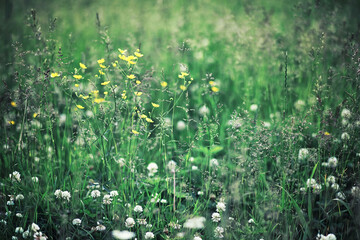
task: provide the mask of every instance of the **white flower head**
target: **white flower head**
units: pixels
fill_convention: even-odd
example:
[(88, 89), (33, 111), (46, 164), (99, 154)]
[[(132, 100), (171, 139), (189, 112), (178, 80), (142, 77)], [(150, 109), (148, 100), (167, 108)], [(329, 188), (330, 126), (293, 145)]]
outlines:
[(74, 220), (73, 218), (72, 224), (76, 226), (80, 226), (82, 221), (80, 220), (82, 219), (76, 218)]
[(185, 227), (183, 228), (195, 229), (199, 229), (204, 228), (204, 224), (206, 220), (205, 217), (204, 217), (198, 216), (200, 217), (196, 217), (189, 219), (187, 219), (183, 226)]
[(210, 160), (210, 165), (211, 167), (215, 167), (215, 168), (219, 166), (219, 163), (217, 159), (215, 158), (214, 158)]
[(257, 111), (258, 107), (258, 105), (256, 104), (252, 104), (250, 107), (250, 111), (254, 111), (253, 112)]
[(251, 224), (255, 223), (254, 219), (252, 218), (248, 220), (248, 223)]
[(181, 120), (177, 122), (177, 127), (176, 125), (177, 130), (181, 131), (185, 130), (186, 126), (186, 123), (183, 121)]
[(328, 160), (328, 166), (334, 168), (337, 166), (338, 161), (336, 157), (330, 157)]
[(209, 112), (209, 108), (205, 105), (203, 105), (199, 110), (199, 114), (203, 116), (208, 115), (210, 111)]
[(134, 212), (140, 213), (144, 211), (143, 210), (142, 206), (138, 205), (137, 204), (134, 208)]
[(135, 220), (132, 218), (130, 217), (126, 219), (125, 222), (125, 226), (128, 228), (134, 227), (135, 225)]
[(110, 192), (110, 196), (113, 197), (118, 196), (118, 194), (119, 196), (118, 191), (114, 190)]
[(112, 199), (110, 194), (106, 194), (105, 196), (104, 194), (103, 200), (103, 204), (106, 205), (110, 205), (111, 204), (113, 199)]
[(125, 231), (114, 230), (113, 232), (112, 230), (112, 236), (116, 239), (122, 240), (126, 240), (131, 239), (135, 237), (135, 233), (131, 232), (125, 230)]
[(62, 191), (59, 189), (57, 189), (54, 194), (56, 197), (57, 198), (61, 198), (62, 194)]
[(350, 135), (346, 132), (344, 132), (343, 134), (342, 132), (341, 139), (344, 141), (346, 141), (350, 139)]
[(194, 236), (193, 240), (202, 240), (202, 238), (198, 236)]
[(101, 194), (99, 190), (93, 190), (91, 193), (91, 197), (93, 198), (97, 198), (100, 197)]
[(170, 160), (167, 165), (167, 167), (170, 171), (170, 172), (174, 173), (176, 171), (176, 167), (177, 165), (175, 161), (171, 160)]
[(220, 222), (221, 221), (221, 217), (219, 213), (218, 212), (214, 212), (211, 217), (213, 222)]
[(30, 225), (30, 227), (31, 231), (36, 232), (40, 230), (40, 228), (37, 224), (33, 223)]
[(152, 239), (156, 236), (151, 232), (146, 232), (144, 238), (147, 239)]
[(333, 175), (331, 175), (327, 178), (328, 180), (328, 182), (333, 183), (335, 183), (336, 179)]
[(346, 198), (345, 194), (342, 192), (338, 192), (337, 194), (336, 192), (336, 197), (342, 200), (345, 200)]
[(63, 199), (68, 201), (69, 203), (71, 196), (70, 192), (66, 191), (63, 191), (61, 194), (61, 196)]
[(25, 199), (24, 198), (23, 194), (18, 194), (15, 199), (18, 201), (21, 200)]
[(224, 229), (223, 228), (218, 226), (218, 227), (215, 228), (214, 232), (214, 236), (218, 238), (223, 238), (224, 236), (223, 237)]
[(344, 108), (341, 113), (341, 117), (347, 119), (349, 119), (351, 117), (351, 113), (349, 109)]
[(115, 162), (119, 164), (121, 168), (122, 167), (125, 165), (125, 159), (123, 158), (118, 158), (120, 159), (115, 159)]
[(10, 179), (13, 181), (15, 181), (20, 182), (21, 180), (21, 176), (19, 172), (17, 171), (15, 171), (11, 174), (9, 174)]
[(39, 181), (38, 178), (39, 177), (32, 177), (32, 181), (35, 183), (37, 183)]
[(299, 151), (298, 155), (298, 159), (300, 160), (304, 160), (308, 158), (309, 154), (309, 150), (306, 148), (301, 148)]
[(22, 227), (16, 227), (15, 232), (16, 233), (20, 233), (21, 235), (24, 231)]
[(359, 198), (360, 196), (360, 188), (357, 186), (353, 186), (351, 189), (351, 194), (354, 196), (352, 197)]
[(307, 180), (306, 184), (308, 188), (312, 188), (315, 187), (316, 183), (317, 184), (315, 179), (311, 178), (312, 179), (307, 179)]
[(221, 201), (219, 202), (218, 202), (216, 206), (217, 212), (221, 212), (219, 213), (224, 212), (226, 211), (226, 206), (225, 202)]
[(157, 173), (158, 169), (158, 165), (156, 163), (152, 162), (147, 166), (147, 168), (149, 172), (148, 174), (150, 178), (151, 177), (153, 176)]

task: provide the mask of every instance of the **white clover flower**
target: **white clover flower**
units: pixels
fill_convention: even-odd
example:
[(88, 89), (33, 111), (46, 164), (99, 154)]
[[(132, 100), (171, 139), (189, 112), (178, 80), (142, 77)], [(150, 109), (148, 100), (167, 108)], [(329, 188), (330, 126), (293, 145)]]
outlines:
[(321, 192), (322, 186), (319, 184), (315, 184), (315, 186), (313, 188), (313, 192), (317, 194), (319, 194)]
[(163, 124), (165, 128), (169, 128), (173, 125), (172, 124), (171, 118), (167, 117), (166, 116), (163, 120)]
[(299, 151), (298, 155), (298, 159), (300, 160), (304, 160), (308, 158), (309, 154), (309, 150), (306, 148), (301, 148)]
[(61, 197), (69, 202), (71, 197), (71, 196), (70, 192), (66, 191), (64, 191), (61, 193)]
[(328, 159), (328, 163), (329, 167), (335, 168), (337, 165), (338, 161), (336, 157), (331, 157)]
[(119, 196), (118, 191), (114, 190), (110, 192), (110, 196), (113, 197), (118, 196), (118, 194)]
[(211, 167), (215, 167), (215, 168), (219, 166), (219, 163), (217, 159), (215, 158), (214, 158), (210, 160), (210, 165)]
[(57, 189), (54, 194), (56, 197), (57, 198), (61, 198), (62, 194), (62, 191), (59, 189)]
[(93, 190), (91, 193), (91, 197), (93, 198), (97, 198), (100, 197), (101, 194), (99, 190)]
[(146, 219), (137, 219), (138, 224), (141, 225), (146, 225), (147, 223)]
[(17, 171), (15, 171), (11, 174), (9, 174), (10, 179), (13, 181), (17, 180), (15, 181), (20, 182), (21, 182), (21, 176), (19, 172)]
[(194, 171), (198, 170), (198, 167), (194, 165), (192, 167), (193, 172)]
[(207, 115), (208, 113), (209, 115), (209, 108), (205, 105), (203, 105), (199, 110), (199, 114), (203, 116)]
[(126, 240), (131, 239), (135, 237), (135, 233), (131, 232), (124, 230), (126, 231), (121, 231), (115, 230), (113, 231), (112, 232), (112, 236), (116, 239), (122, 240)]
[(186, 126), (186, 123), (183, 121), (181, 120), (177, 122), (177, 127), (176, 125), (177, 130), (181, 131), (185, 130)]
[(15, 199), (18, 201), (21, 200), (25, 199), (23, 198), (25, 197), (21, 194), (18, 194)]
[(204, 222), (206, 221), (205, 217), (193, 217), (195, 218), (187, 219), (186, 221), (183, 226), (185, 227), (183, 228), (195, 229), (199, 229), (204, 228)]
[(195, 158), (194, 160), (194, 157), (190, 157), (189, 160), (190, 162), (194, 162)]
[(61, 114), (59, 117), (59, 121), (60, 125), (64, 124), (66, 122), (66, 118), (67, 118), (66, 114)]
[(9, 206), (13, 206), (14, 205), (14, 201), (10, 200), (8, 201), (7, 202), (8, 207)]
[(218, 238), (223, 238), (224, 236), (223, 237), (224, 229), (223, 228), (218, 226), (218, 227), (215, 228), (214, 232), (214, 236)]
[(177, 164), (176, 163), (175, 161), (171, 160), (170, 160), (167, 165), (167, 168), (171, 171), (169, 172), (175, 173)]
[(19, 239), (15, 236), (12, 236), (11, 240), (17, 240)]
[(344, 108), (341, 113), (341, 117), (347, 119), (351, 117), (351, 113), (350, 110), (349, 110), (345, 108)]
[(331, 183), (335, 183), (336, 179), (334, 176), (330, 175), (328, 178), (328, 181)]
[(151, 177), (153, 176), (157, 173), (158, 169), (158, 165), (156, 163), (152, 162), (147, 166), (147, 168), (149, 172), (148, 174), (150, 178)]
[(138, 205), (137, 204), (134, 208), (134, 212), (140, 213), (144, 211), (143, 210), (142, 206)]
[(351, 193), (355, 198), (360, 197), (360, 188), (357, 186), (353, 186), (351, 189)]
[(221, 201), (217, 203), (216, 208), (217, 210), (216, 211), (220, 213), (223, 212), (227, 211), (226, 210), (226, 206), (225, 202)]
[(24, 231), (22, 227), (16, 227), (15, 232), (16, 233), (20, 233), (21, 235)]
[(34, 232), (36, 232), (40, 230), (40, 228), (37, 224), (33, 223), (32, 223), (30, 227), (30, 229)]
[(346, 119), (342, 119), (341, 123), (344, 127), (345, 126), (349, 124), (349, 121)]
[(263, 126), (266, 128), (270, 128), (271, 127), (271, 123), (269, 122), (263, 122)]
[(16, 217), (21, 218), (24, 216), (20, 213), (16, 213)]
[(30, 234), (29, 230), (28, 230), (24, 232), (23, 231), (22, 236), (24, 239), (29, 237), (30, 235)]
[(82, 219), (76, 218), (74, 220), (73, 218), (72, 224), (76, 226), (80, 226), (82, 221), (80, 220)]
[(123, 167), (125, 164), (125, 159), (123, 158), (118, 158), (120, 159), (115, 159), (115, 162), (119, 164), (120, 167)]
[(167, 202), (167, 200), (166, 199), (162, 199), (161, 198), (160, 203), (166, 204)]
[(154, 226), (151, 224), (146, 224), (146, 226), (144, 227), (148, 228), (152, 228)]
[(151, 193), (151, 197), (152, 197), (150, 201), (152, 203), (156, 203), (154, 202), (158, 203), (160, 200), (160, 195), (157, 193), (154, 194), (156, 195), (152, 194)]
[(258, 106), (257, 104), (252, 104), (250, 107), (250, 111), (255, 112), (256, 110), (257, 112)]
[(126, 219), (125, 224), (126, 227), (129, 228), (133, 227), (135, 224), (135, 220), (132, 218), (130, 217)]
[(339, 184), (335, 183), (334, 182), (331, 186), (331, 188), (335, 190), (335, 191), (339, 190)]
[(215, 222), (220, 222), (221, 221), (221, 217), (219, 213), (218, 212), (214, 212), (212, 215), (212, 221)]
[(197, 193), (199, 196), (204, 195), (204, 192), (202, 191), (198, 191)]
[(38, 177), (32, 177), (32, 181), (35, 183), (37, 183), (39, 181)]
[(252, 218), (248, 220), (248, 223), (251, 224), (255, 223), (254, 218), (253, 220)]
[(103, 225), (98, 223), (98, 224), (95, 229), (97, 230), (95, 231), (105, 231), (106, 230), (106, 226)]
[(198, 236), (194, 236), (193, 240), (202, 240), (202, 238)]
[(297, 100), (294, 104), (295, 109), (299, 111), (303, 110), (304, 106), (305, 106), (305, 102), (303, 100), (299, 99), (300, 100)]
[(342, 200), (345, 200), (346, 197), (344, 193), (342, 192), (338, 192), (337, 194), (336, 192), (336, 197)]
[(146, 239), (152, 239), (156, 236), (151, 232), (146, 232), (145, 236), (143, 237)]
[(341, 138), (343, 141), (349, 140), (350, 138), (350, 136), (347, 132), (343, 132), (345, 133), (342, 133)]
[(300, 189), (301, 192), (306, 192), (306, 188), (302, 187)]
[(105, 196), (104, 194), (103, 200), (103, 204), (106, 205), (110, 205), (111, 204), (113, 199), (112, 199), (110, 194), (106, 194)]
[(336, 236), (333, 234), (331, 233), (327, 235), (327, 240), (336, 240)]

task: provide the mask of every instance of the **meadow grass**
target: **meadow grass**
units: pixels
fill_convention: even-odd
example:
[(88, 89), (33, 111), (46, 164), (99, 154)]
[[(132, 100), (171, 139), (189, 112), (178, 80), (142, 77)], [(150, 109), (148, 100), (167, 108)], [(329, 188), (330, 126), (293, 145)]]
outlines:
[(4, 2), (2, 8), (5, 12), (2, 25), (0, 72), (2, 81), (0, 105), (3, 113), (1, 133), (0, 230), (4, 239), (226, 239), (360, 239), (359, 201), (360, 138), (359, 25), (359, 3), (355, 1), (213, 1), (207, 0), (185, 1), (74, 1), (58, 1)]

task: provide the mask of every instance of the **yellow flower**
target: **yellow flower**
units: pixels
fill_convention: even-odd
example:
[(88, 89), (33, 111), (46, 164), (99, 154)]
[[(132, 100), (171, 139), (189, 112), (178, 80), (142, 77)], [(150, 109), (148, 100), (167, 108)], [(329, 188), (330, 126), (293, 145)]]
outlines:
[(105, 62), (105, 59), (103, 58), (96, 61), (98, 62), (96, 63), (101, 64)]
[(326, 132), (323, 134), (327, 136), (332, 135), (330, 133), (326, 131)]
[(126, 91), (125, 89), (121, 95), (124, 100), (127, 98), (126, 95)]
[(79, 84), (75, 84), (75, 87), (79, 87)]
[(150, 123), (153, 123), (154, 121), (152, 119), (148, 118), (146, 118), (146, 121)]
[(165, 88), (168, 84), (166, 83), (168, 82), (162, 81), (161, 84), (161, 86)]
[(101, 70), (99, 70), (99, 74), (104, 75), (105, 73)]
[(81, 97), (85, 100), (89, 98), (89, 96), (84, 96), (80, 95), (80, 97)]
[(106, 69), (106, 66), (102, 64), (99, 64), (100, 67), (104, 69), (105, 67)]
[(126, 78), (133, 79), (135, 78), (135, 75), (133, 74), (131, 74), (126, 76), (128, 77)]
[(115, 67), (117, 66), (116, 63), (112, 63), (112, 66)]
[(136, 135), (140, 134), (139, 133), (139, 132), (133, 129), (132, 128), (132, 133)]
[(184, 76), (179, 74), (178, 77), (178, 78), (183, 79), (186, 77)]
[(96, 96), (98, 95), (99, 91), (100, 90), (92, 90), (94, 91), (90, 92)]
[(186, 89), (187, 88), (183, 85), (181, 85), (180, 88), (181, 90), (185, 91)]
[(190, 75), (189, 74), (185, 72), (181, 72), (181, 75), (186, 76)]
[(118, 55), (118, 57), (122, 60), (127, 61), (127, 57), (124, 55)]
[(58, 77), (61, 75), (59, 73), (55, 72), (56, 73), (51, 73), (51, 77), (53, 78)]
[(140, 58), (143, 57), (143, 54), (142, 54), (138, 52), (133, 53), (135, 54), (135, 56)]
[(141, 81), (137, 80), (136, 79), (136, 83), (137, 85), (141, 84)]
[(105, 99), (103, 98), (95, 98), (94, 101), (96, 103), (100, 103), (105, 102)]
[(33, 116), (33, 118), (36, 118), (38, 115), (38, 113), (34, 113)]
[(133, 93), (137, 96), (140, 96), (144, 93), (140, 92), (135, 92)]
[(129, 60), (136, 60), (137, 58), (135, 56), (131, 55), (126, 58)]
[(106, 91), (105, 90), (104, 95), (108, 95), (108, 92)]
[(123, 54), (128, 50), (123, 50), (119, 48), (118, 47), (118, 51), (122, 54)]
[(100, 84), (104, 86), (109, 84), (111, 82), (109, 81), (105, 81), (107, 82), (103, 82)]
[(155, 108), (157, 108), (161, 105), (154, 103), (152, 103), (152, 106)]
[(84, 107), (80, 105), (76, 105), (76, 107), (80, 109), (84, 109)]
[(13, 107), (17, 107), (17, 106), (16, 102), (12, 101), (11, 102), (11, 106)]
[(146, 118), (148, 117), (144, 114), (142, 114), (141, 113), (140, 118), (144, 119), (142, 118)]
[(87, 69), (86, 65), (82, 63), (79, 63), (80, 67), (83, 69)]
[(210, 89), (214, 92), (219, 92), (219, 88), (214, 86)]
[(135, 62), (130, 60), (126, 61), (130, 64), (134, 65), (135, 64), (137, 63)]
[(209, 81), (210, 86), (214, 86), (215, 84), (215, 82), (213, 81)]
[(12, 120), (7, 122), (10, 123), (8, 124), (15, 125), (15, 121)]
[(82, 76), (80, 75), (73, 75), (74, 78), (80, 80), (78, 79), (82, 79)]

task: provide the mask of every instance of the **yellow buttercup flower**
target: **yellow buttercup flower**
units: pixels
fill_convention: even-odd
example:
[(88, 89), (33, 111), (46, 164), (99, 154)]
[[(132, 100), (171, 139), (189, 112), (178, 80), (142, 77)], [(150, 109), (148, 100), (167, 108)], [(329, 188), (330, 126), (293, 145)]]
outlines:
[(168, 82), (162, 81), (161, 84), (161, 86), (165, 88), (168, 84), (166, 83)]
[(102, 64), (99, 64), (100, 67), (104, 69), (105, 67), (106, 69), (106, 66)]
[(148, 117), (144, 114), (142, 114), (141, 113), (140, 118), (144, 119), (142, 118), (146, 118)]
[(80, 80), (78, 79), (82, 79), (82, 76), (80, 75), (73, 75), (74, 78)]
[(53, 78), (58, 77), (61, 75), (59, 73), (55, 72), (56, 73), (51, 73), (51, 77)]
[(81, 97), (85, 100), (89, 98), (89, 96), (84, 96), (80, 95), (80, 97)]
[(115, 67), (117, 66), (116, 63), (112, 63), (112, 66)]
[(122, 54), (123, 54), (128, 50), (123, 50), (119, 48), (118, 47), (118, 51)]
[(102, 75), (106, 74), (101, 70), (99, 70), (99, 74)]
[(103, 58), (96, 61), (98, 62), (96, 63), (101, 64), (105, 62), (105, 59)]
[(150, 123), (153, 123), (154, 121), (152, 119), (148, 118), (146, 118), (146, 121)]
[(108, 92), (106, 91), (105, 90), (104, 95), (108, 95)]
[(95, 98), (94, 101), (96, 103), (100, 103), (105, 102), (105, 99), (103, 98)]
[(10, 123), (8, 124), (15, 125), (15, 121), (12, 120), (7, 122)]
[(127, 61), (127, 57), (124, 55), (120, 55), (122, 54), (118, 55), (118, 57), (122, 60)]
[(137, 80), (136, 79), (136, 83), (137, 85), (141, 84), (141, 81)]
[(104, 86), (109, 84), (111, 82), (109, 81), (105, 81), (107, 82), (103, 82), (100, 84)]
[(140, 52), (135, 52), (134, 54), (135, 56), (140, 58), (143, 57), (143, 54), (139, 53)]
[(136, 62), (129, 60), (127, 62), (132, 65), (136, 64)]
[(12, 107), (17, 107), (17, 106), (16, 102), (12, 101), (10, 102), (12, 103), (10, 103)]
[(181, 85), (180, 88), (181, 90), (185, 91), (186, 89), (187, 88), (183, 85)]
[(181, 75), (186, 76), (190, 75), (189, 74), (185, 72), (181, 72)]
[(210, 86), (214, 86), (215, 84), (215, 82), (213, 81), (209, 81)]
[(327, 136), (332, 135), (330, 133), (326, 131), (326, 132), (323, 134)]
[(38, 113), (34, 113), (33, 116), (33, 118), (36, 118), (39, 114)]
[(83, 69), (87, 69), (86, 65), (82, 63), (79, 63), (80, 67)]
[(140, 96), (144, 93), (140, 92), (135, 92), (133, 93), (137, 96)]
[(219, 88), (214, 86), (210, 89), (214, 92), (219, 92)]
[(184, 76), (179, 74), (178, 77), (178, 78), (183, 79), (186, 77)]
[(96, 96), (98, 95), (99, 91), (100, 90), (92, 90), (94, 91), (90, 92)]
[(133, 129), (132, 128), (132, 133), (136, 135), (140, 134), (139, 133), (139, 132)]
[(155, 108), (157, 108), (161, 105), (154, 103), (152, 103), (152, 106)]
[(128, 77), (126, 78), (133, 79), (135, 78), (135, 75), (133, 74), (131, 74), (126, 76)]
[(79, 87), (79, 84), (75, 84), (75, 87)]
[(84, 109), (84, 107), (80, 105), (77, 105), (75, 106), (79, 109)]

